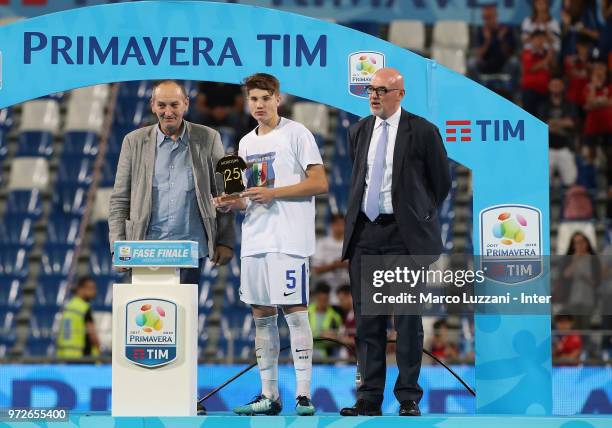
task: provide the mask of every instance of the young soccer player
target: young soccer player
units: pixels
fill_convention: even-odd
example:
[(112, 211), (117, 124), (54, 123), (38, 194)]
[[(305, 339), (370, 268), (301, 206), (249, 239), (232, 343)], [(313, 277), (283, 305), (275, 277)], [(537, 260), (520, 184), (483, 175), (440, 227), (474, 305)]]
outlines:
[(279, 81), (272, 75), (258, 72), (245, 80), (249, 110), (259, 125), (240, 140), (239, 154), (248, 164), (245, 172), (246, 190), (241, 199), (223, 202), (215, 200), (217, 207), (222, 210), (235, 209), (247, 210), (242, 228), (240, 299), (251, 305), (256, 329), (255, 349), (262, 385), (261, 393), (251, 402), (233, 409), (235, 413), (246, 415), (275, 415), (281, 412), (278, 383), (278, 362), (280, 343), (277, 322), (277, 307), (281, 307), (289, 327), (292, 353), (297, 380), (296, 409), (298, 415), (313, 415), (315, 411), (310, 392), (312, 365), (313, 339), (307, 312), (309, 289), (309, 258), (315, 251), (315, 195), (327, 193), (328, 185), (322, 160), (312, 133), (301, 124), (279, 116), (280, 92)]

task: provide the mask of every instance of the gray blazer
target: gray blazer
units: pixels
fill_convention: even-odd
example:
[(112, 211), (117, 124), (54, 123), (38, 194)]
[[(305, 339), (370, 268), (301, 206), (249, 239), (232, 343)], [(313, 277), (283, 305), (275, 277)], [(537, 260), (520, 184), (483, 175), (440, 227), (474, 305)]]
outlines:
[[(109, 237), (111, 251), (115, 240), (144, 240), (151, 216), (153, 175), (154, 171), (156, 148), (156, 124), (130, 132), (125, 137), (122, 144), (113, 191), (110, 199), (109, 226)], [(214, 180), (214, 167), (219, 159), (224, 156), (224, 151), (219, 133), (211, 128), (185, 121), (192, 164), (198, 205), (208, 239), (209, 258), (213, 255), (217, 244), (233, 248), (235, 241), (234, 216), (231, 212), (224, 214), (216, 211), (211, 200), (211, 180)]]

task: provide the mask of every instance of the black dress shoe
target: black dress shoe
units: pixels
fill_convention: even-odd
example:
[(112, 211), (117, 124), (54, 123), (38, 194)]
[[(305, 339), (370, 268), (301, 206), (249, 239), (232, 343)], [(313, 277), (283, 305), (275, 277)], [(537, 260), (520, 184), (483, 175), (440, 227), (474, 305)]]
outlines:
[(367, 416), (382, 416), (381, 406), (366, 400), (362, 399), (358, 399), (354, 406), (342, 408), (340, 411), (340, 416), (356, 416), (360, 415)]
[(207, 414), (207, 410), (206, 410), (205, 406), (199, 403), (197, 403), (197, 414), (198, 416), (202, 416)]
[(418, 405), (415, 401), (409, 400), (405, 400), (407, 401), (402, 401), (400, 404), (399, 416), (421, 416), (421, 413)]

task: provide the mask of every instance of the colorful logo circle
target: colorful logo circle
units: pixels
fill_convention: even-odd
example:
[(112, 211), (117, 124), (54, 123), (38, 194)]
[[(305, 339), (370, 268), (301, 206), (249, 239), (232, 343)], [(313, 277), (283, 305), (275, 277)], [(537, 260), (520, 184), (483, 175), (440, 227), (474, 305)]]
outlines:
[(506, 245), (511, 245), (514, 243), (520, 243), (524, 241), (525, 235), (523, 228), (527, 226), (527, 220), (520, 214), (513, 215), (508, 212), (502, 212), (497, 218), (498, 222), (492, 228), (492, 232), (495, 237), (501, 240), (501, 244)]
[(377, 62), (376, 58), (374, 56), (360, 55), (357, 62), (355, 66), (356, 70), (365, 76), (375, 73), (377, 70), (376, 66)]
[(166, 316), (164, 309), (159, 306), (157, 306), (154, 311), (151, 304), (143, 304), (140, 309), (141, 313), (140, 313), (135, 317), (135, 321), (138, 326), (142, 328), (145, 333), (151, 333), (155, 330), (156, 331), (160, 331), (163, 327), (163, 322), (162, 318)]

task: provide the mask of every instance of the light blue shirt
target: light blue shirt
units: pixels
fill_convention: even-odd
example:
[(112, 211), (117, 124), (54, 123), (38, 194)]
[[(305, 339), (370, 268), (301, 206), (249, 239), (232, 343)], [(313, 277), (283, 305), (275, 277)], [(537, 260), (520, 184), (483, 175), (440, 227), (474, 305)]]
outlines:
[(156, 147), (155, 166), (153, 179), (151, 219), (147, 231), (146, 240), (190, 240), (197, 241), (199, 245), (199, 258), (208, 256), (207, 236), (203, 224), (197, 201), (193, 170), (185, 125), (183, 123), (183, 132), (176, 142), (162, 133), (158, 126), (156, 130)]

